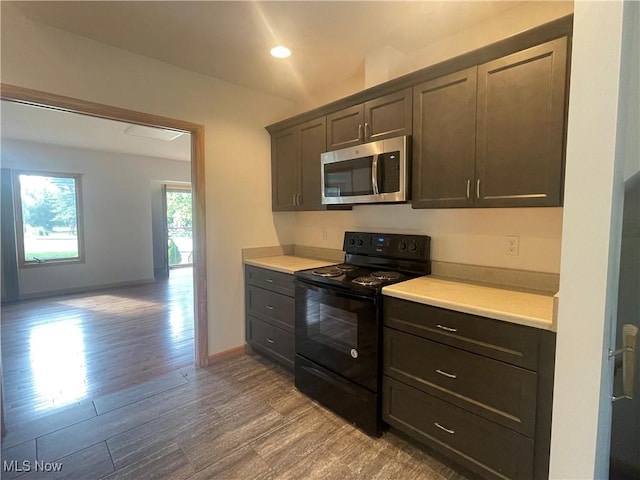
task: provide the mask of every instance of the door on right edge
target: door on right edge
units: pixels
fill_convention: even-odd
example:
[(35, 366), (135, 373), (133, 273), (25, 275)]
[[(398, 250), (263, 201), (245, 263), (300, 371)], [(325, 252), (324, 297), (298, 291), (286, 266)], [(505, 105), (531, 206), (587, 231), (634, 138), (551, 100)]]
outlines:
[[(627, 343), (631, 343), (628, 334), (636, 328), (640, 327), (640, 173), (638, 172), (625, 182), (625, 187), (618, 300), (618, 310), (616, 334), (616, 349), (623, 348), (627, 336)], [(614, 402), (612, 409), (611, 446), (610, 455), (610, 480), (640, 479), (640, 381), (637, 377), (640, 373), (640, 356), (636, 337), (634, 364), (627, 364), (627, 369), (632, 368), (636, 377), (632, 385), (632, 399), (623, 398)], [(619, 355), (616, 359), (613, 396), (624, 396), (624, 388), (622, 359)], [(629, 384), (631, 379), (627, 377)]]

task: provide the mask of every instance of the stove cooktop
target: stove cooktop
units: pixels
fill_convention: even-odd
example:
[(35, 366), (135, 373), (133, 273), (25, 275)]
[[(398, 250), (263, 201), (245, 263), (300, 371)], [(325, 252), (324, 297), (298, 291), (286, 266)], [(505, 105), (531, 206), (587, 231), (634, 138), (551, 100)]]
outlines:
[(356, 232), (345, 232), (343, 247), (345, 254), (345, 263), (295, 272), (294, 277), (307, 282), (353, 291), (368, 293), (376, 293), (386, 286), (430, 273), (430, 237), (422, 235), (411, 235)]
[(391, 270), (385, 270), (378, 267), (372, 268), (349, 264), (348, 263), (300, 271), (295, 273), (295, 277), (308, 281), (342, 288), (352, 290), (379, 291), (385, 286), (420, 276), (416, 274), (404, 273)]

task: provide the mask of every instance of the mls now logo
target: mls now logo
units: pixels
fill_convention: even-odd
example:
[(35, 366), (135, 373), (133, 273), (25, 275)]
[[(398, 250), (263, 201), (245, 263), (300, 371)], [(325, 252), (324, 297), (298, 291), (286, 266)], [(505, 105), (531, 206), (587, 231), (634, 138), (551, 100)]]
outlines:
[(62, 471), (63, 463), (53, 462), (36, 461), (32, 462), (28, 460), (20, 461), (16, 460), (6, 461), (3, 461), (3, 472), (29, 472), (33, 471), (40, 472), (45, 472), (49, 473)]

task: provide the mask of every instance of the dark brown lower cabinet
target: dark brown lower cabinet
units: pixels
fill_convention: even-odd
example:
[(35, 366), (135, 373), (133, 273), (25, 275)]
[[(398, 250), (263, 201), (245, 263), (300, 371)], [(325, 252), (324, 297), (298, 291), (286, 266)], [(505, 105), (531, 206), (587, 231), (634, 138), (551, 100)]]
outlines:
[(451, 457), (464, 466), (488, 478), (507, 479), (527, 479), (533, 477), (533, 461), (534, 449), (533, 440), (437, 398), (419, 391), (385, 375), (383, 382), (383, 420), (415, 438)]
[(246, 318), (245, 327), (247, 344), (255, 351), (291, 369), (294, 365), (294, 302), (293, 275), (291, 275), (251, 266), (245, 266), (245, 306)]
[(294, 365), (294, 338), (292, 334), (270, 324), (249, 316), (247, 320), (247, 342), (257, 351), (267, 356), (292, 369)]
[(548, 477), (555, 340), (554, 332), (495, 320), (392, 298), (384, 297), (384, 325), (382, 417), (390, 426), (465, 468), (487, 479), (540, 479)]

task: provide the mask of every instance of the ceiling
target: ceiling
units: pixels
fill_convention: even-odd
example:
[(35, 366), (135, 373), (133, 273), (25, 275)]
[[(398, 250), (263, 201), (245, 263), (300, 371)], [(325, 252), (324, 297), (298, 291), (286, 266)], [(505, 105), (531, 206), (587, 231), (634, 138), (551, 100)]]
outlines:
[(2, 139), (16, 139), (54, 145), (65, 146), (126, 154), (185, 161), (190, 161), (191, 154), (190, 135), (186, 134), (171, 141), (129, 135), (124, 132), (131, 124), (108, 120), (55, 110), (2, 101), (0, 108), (2, 123)]
[[(2, 8), (11, 8), (34, 22), (42, 23), (186, 69), (295, 101), (302, 99), (307, 93), (327, 91), (362, 74), (365, 56), (389, 47), (407, 55), (444, 37), (453, 35), (506, 10), (517, 7), (521, 2), (485, 1), (195, 1), (127, 1), (114, 2), (92, 1), (2, 1)], [(171, 142), (127, 136), (122, 133), (127, 124), (2, 102), (2, 137), (180, 160), (190, 160), (189, 136), (185, 135)], [(270, 48), (279, 43), (287, 45), (294, 52), (289, 59), (279, 60), (268, 55)]]
[[(327, 90), (361, 74), (366, 54), (390, 47), (406, 55), (447, 36), (453, 35), (506, 10), (522, 5), (520, 1), (471, 1), (151, 1), (108, 2), (98, 1), (46, 1), (6, 2), (29, 19), (190, 70), (295, 101), (309, 93)], [(282, 60), (272, 58), (268, 53), (271, 48), (281, 42), (294, 52), (290, 58)]]

